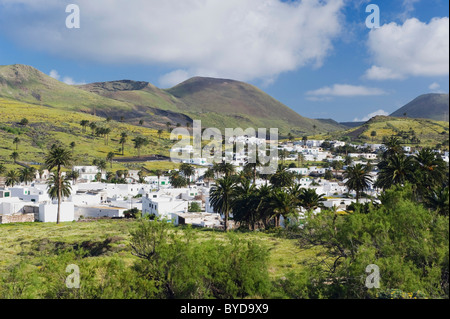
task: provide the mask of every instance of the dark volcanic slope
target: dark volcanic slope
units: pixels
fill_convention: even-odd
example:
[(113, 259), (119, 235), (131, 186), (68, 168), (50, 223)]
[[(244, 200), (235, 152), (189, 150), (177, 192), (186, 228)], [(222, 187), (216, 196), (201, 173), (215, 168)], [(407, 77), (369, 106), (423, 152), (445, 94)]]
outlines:
[(390, 115), (396, 117), (401, 117), (405, 116), (411, 118), (422, 118), (435, 120), (440, 121), (449, 121), (449, 94), (426, 94), (418, 97), (395, 112)]

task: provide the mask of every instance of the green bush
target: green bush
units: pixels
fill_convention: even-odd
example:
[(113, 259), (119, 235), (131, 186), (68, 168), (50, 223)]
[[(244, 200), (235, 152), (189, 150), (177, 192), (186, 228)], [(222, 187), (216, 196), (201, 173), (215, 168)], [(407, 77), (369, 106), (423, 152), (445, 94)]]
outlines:
[(268, 259), (268, 251), (259, 245), (248, 241), (244, 241), (230, 235), (226, 241), (220, 241), (213, 239), (199, 243), (195, 238), (195, 234), (191, 228), (180, 231), (167, 222), (143, 221), (136, 231), (132, 233), (132, 243), (133, 253), (142, 259), (136, 265), (136, 269), (141, 276), (156, 283), (158, 298), (242, 298), (250, 296), (268, 296), (270, 284), (267, 267)]
[[(319, 245), (325, 248), (328, 258), (310, 266), (315, 272), (315, 279), (319, 282), (309, 294), (311, 296), (317, 295), (314, 290), (323, 292), (325, 298), (377, 298), (377, 292), (397, 289), (409, 292), (419, 291), (428, 298), (448, 298), (449, 219), (425, 208), (418, 203), (412, 200), (412, 187), (407, 185), (386, 191), (382, 205), (378, 206), (355, 206), (355, 212), (345, 215), (339, 215), (332, 212), (325, 212), (308, 219), (302, 237), (302, 245)], [(369, 289), (364, 285), (367, 277), (366, 267), (372, 264), (378, 265), (380, 272), (380, 290), (375, 288)]]

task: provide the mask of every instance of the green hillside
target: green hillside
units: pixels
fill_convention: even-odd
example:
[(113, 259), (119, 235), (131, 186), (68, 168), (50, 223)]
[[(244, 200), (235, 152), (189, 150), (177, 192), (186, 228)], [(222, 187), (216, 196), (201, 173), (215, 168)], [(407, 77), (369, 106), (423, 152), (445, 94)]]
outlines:
[(129, 103), (125, 103), (107, 98), (81, 90), (75, 87), (61, 82), (45, 74), (30, 66), (22, 65), (11, 65), (7, 66), (0, 66), (0, 97), (40, 105), (53, 107), (66, 110), (79, 111), (93, 114), (106, 113), (115, 110), (129, 111), (133, 110), (133, 105)]
[(449, 94), (426, 94), (418, 97), (395, 112), (390, 115), (396, 117), (421, 118), (430, 119), (438, 121), (449, 121)]
[(230, 80), (196, 77), (188, 80), (168, 90), (162, 90), (149, 83), (128, 80), (104, 82), (73, 86), (60, 82), (30, 66), (16, 64), (14, 65), (0, 66), (0, 97), (43, 106), (49, 106), (65, 110), (78, 111), (136, 125), (141, 124), (153, 128), (165, 128), (168, 122), (173, 126), (188, 126), (195, 120), (201, 120), (203, 127), (216, 127), (223, 131), (226, 127), (257, 128), (278, 128), (281, 135), (286, 135), (290, 132), (298, 136), (314, 133), (330, 132), (342, 129), (340, 125), (331, 121), (319, 121), (303, 117), (257, 88), (246, 83)]
[[(9, 168), (16, 167), (10, 157), (11, 153), (17, 150), (19, 154), (18, 162), (33, 162), (42, 163), (51, 145), (58, 143), (68, 147), (71, 142), (75, 142), (74, 154), (75, 164), (80, 165), (91, 164), (93, 159), (98, 158), (105, 159), (109, 152), (115, 152), (116, 158), (122, 156), (119, 141), (121, 132), (127, 132), (128, 140), (125, 146), (124, 156), (137, 156), (137, 152), (132, 141), (133, 137), (140, 136), (147, 137), (151, 143), (141, 149), (141, 155), (151, 155), (156, 154), (168, 156), (170, 147), (174, 143), (169, 139), (169, 135), (166, 131), (159, 136), (156, 130), (114, 121), (107, 121), (103, 118), (78, 112), (60, 110), (55, 108), (14, 101), (0, 98), (0, 164), (4, 164)], [(83, 120), (96, 123), (97, 127), (107, 127), (112, 129), (107, 141), (105, 137), (94, 135), (88, 126), (84, 131), (80, 123)], [(19, 124), (24, 117), (29, 123), (25, 125)], [(113, 169), (124, 168), (119, 164), (114, 164)], [(16, 146), (13, 141), (17, 136), (20, 141)]]
[(347, 139), (354, 142), (365, 143), (382, 143), (384, 139), (393, 136), (398, 136), (404, 145), (424, 147), (433, 147), (440, 146), (444, 149), (449, 149), (449, 123), (442, 121), (436, 121), (425, 119), (417, 119), (401, 118), (382, 116), (378, 116), (373, 118), (361, 126), (347, 130), (343, 132), (338, 132), (325, 136), (325, 138), (334, 139)]

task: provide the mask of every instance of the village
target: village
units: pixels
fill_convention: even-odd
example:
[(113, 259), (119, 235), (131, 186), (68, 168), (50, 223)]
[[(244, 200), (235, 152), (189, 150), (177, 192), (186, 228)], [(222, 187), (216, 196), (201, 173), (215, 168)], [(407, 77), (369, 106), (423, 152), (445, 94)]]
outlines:
[[(171, 170), (157, 176), (151, 173), (145, 174), (137, 170), (128, 170), (124, 179), (126, 183), (113, 183), (107, 181), (107, 173), (96, 166), (73, 166), (72, 171), (77, 173), (75, 178), (70, 180), (71, 194), (60, 203), (61, 209), (60, 222), (67, 222), (103, 219), (122, 219), (130, 217), (130, 212), (140, 211), (142, 217), (153, 219), (164, 219), (176, 225), (188, 224), (198, 227), (223, 229), (224, 225), (224, 216), (216, 211), (210, 201), (210, 191), (214, 185), (214, 178), (207, 178), (207, 172), (213, 165), (205, 158), (192, 158), (187, 164), (192, 165), (192, 175), (186, 177), (189, 184), (183, 187), (171, 185)], [(343, 173), (349, 166), (370, 164), (371, 183), (365, 193), (365, 198), (358, 199), (360, 203), (376, 201), (381, 190), (374, 187), (378, 172), (377, 166), (380, 156), (387, 148), (382, 144), (373, 144), (355, 145), (341, 141), (309, 140), (305, 139), (300, 141), (286, 141), (278, 145), (278, 163), (295, 176), (294, 181), (302, 188), (315, 190), (318, 195), (322, 195), (323, 208), (334, 208), (340, 211), (344, 211), (357, 200), (354, 192), (346, 187)], [(34, 181), (7, 186), (4, 179), (0, 179), (0, 224), (27, 222), (57, 222), (58, 201), (49, 197), (47, 180), (51, 174), (47, 169), (36, 173)], [(237, 175), (244, 170), (248, 159), (244, 150), (233, 155), (231, 163)], [(270, 184), (270, 179), (263, 175), (254, 178), (256, 186)], [(403, 149), (407, 156), (416, 155), (418, 151), (406, 145)], [(449, 153), (436, 150), (445, 162), (449, 163)], [(249, 139), (243, 136), (236, 139), (251, 143), (259, 143), (259, 139)], [(304, 208), (299, 208), (298, 217), (302, 218), (305, 212)], [(313, 213), (320, 213), (321, 208), (316, 208)], [(229, 227), (235, 227), (232, 218)], [(193, 151), (188, 145), (187, 151)], [(284, 225), (283, 216), (280, 225)]]

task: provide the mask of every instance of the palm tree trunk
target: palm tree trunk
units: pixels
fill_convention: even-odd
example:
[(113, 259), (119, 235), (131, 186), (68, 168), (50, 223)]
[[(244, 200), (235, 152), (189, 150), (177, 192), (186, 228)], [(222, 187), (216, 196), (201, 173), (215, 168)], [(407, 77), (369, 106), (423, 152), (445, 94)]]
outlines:
[(57, 218), (57, 224), (61, 223), (60, 222), (60, 214), (61, 196), (61, 189), (62, 185), (61, 180), (61, 174), (60, 167), (58, 167), (58, 201)]
[(225, 222), (224, 229), (226, 233), (228, 230), (228, 218), (229, 214), (228, 209), (225, 213)]

